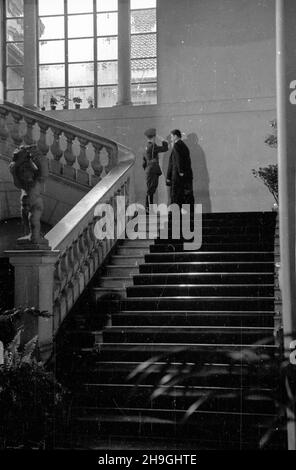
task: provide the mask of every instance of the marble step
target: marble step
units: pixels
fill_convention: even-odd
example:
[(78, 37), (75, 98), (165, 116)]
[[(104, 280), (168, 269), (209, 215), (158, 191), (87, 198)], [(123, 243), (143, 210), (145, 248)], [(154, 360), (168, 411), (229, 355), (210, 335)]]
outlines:
[(174, 284), (216, 284), (220, 283), (225, 284), (273, 284), (274, 280), (274, 273), (267, 274), (265, 273), (249, 273), (245, 272), (239, 273), (226, 273), (222, 272), (212, 273), (189, 273), (169, 273), (139, 274), (133, 275), (133, 281), (135, 286), (140, 285), (146, 285), (151, 284), (155, 285)]
[(103, 343), (114, 343), (118, 342), (127, 343), (172, 343), (181, 344), (185, 343), (196, 344), (194, 343), (203, 344), (252, 344), (259, 341), (273, 341), (273, 328), (252, 327), (198, 326), (140, 326), (114, 326), (106, 328), (103, 332)]
[(104, 273), (103, 271), (104, 276), (117, 277), (122, 277), (120, 276), (126, 277), (130, 277), (134, 275), (139, 273), (139, 269), (137, 266), (123, 265), (107, 265), (105, 268)]
[(167, 311), (123, 311), (112, 314), (112, 326), (124, 325), (137, 326), (159, 326), (157, 325), (174, 326), (184, 325), (191, 326), (238, 326), (245, 327), (249, 326), (260, 327), (273, 327), (274, 323), (274, 312), (254, 311), (177, 311), (171, 310)]
[(183, 244), (166, 244), (150, 245), (150, 253), (156, 253), (179, 252), (194, 252), (192, 253), (201, 252), (239, 252), (237, 251), (246, 252), (260, 252), (264, 251), (271, 252), (274, 250), (274, 244), (266, 242), (262, 243), (255, 242), (253, 243), (243, 242), (245, 243), (235, 242), (225, 242), (209, 243), (203, 241), (201, 246), (197, 251), (193, 243), (193, 247), (189, 249)]
[(189, 407), (198, 400), (202, 401), (199, 408), (200, 411), (214, 411), (234, 413), (243, 413), (276, 414), (275, 404), (271, 399), (273, 392), (270, 388), (256, 387), (241, 389), (241, 387), (211, 386), (195, 386), (189, 385), (159, 386), (158, 390), (162, 393), (151, 402), (151, 397), (155, 391), (155, 385), (133, 384), (105, 384), (85, 383), (75, 397), (73, 406), (87, 407), (91, 406), (98, 409), (107, 408), (111, 408), (117, 406), (121, 409), (129, 409), (131, 414), (134, 408), (143, 408), (143, 410), (171, 410), (175, 409), (186, 412)]
[(82, 348), (78, 346), (75, 348), (80, 351), (81, 357), (90, 362), (103, 361), (113, 361), (117, 362), (119, 357), (121, 361), (130, 362), (134, 362), (136, 358), (137, 362), (150, 361), (152, 357), (155, 362), (196, 362), (198, 357), (199, 364), (220, 363), (224, 364), (227, 363), (231, 364), (237, 362), (241, 364), (249, 364), (250, 356), (259, 361), (261, 356), (275, 361), (278, 356), (279, 348), (273, 344), (257, 345), (253, 344), (249, 345), (235, 344), (196, 344), (186, 343), (179, 345), (175, 343), (106, 343), (100, 344), (97, 348), (89, 347)]
[(238, 297), (252, 296), (257, 297), (272, 297), (274, 294), (274, 285), (272, 284), (223, 284), (219, 283), (215, 284), (187, 284), (164, 284), (136, 285), (127, 287), (127, 297), (162, 297), (179, 296), (184, 297), (189, 296), (218, 296), (227, 297), (231, 296)]
[(133, 284), (133, 280), (132, 276), (114, 276), (114, 274), (111, 278), (111, 276), (101, 276), (98, 285), (98, 287), (102, 287), (111, 288), (116, 287), (123, 288), (134, 285)]
[(243, 389), (250, 389), (250, 387), (262, 387), (274, 389), (277, 386), (278, 380), (275, 374), (275, 366), (267, 365), (263, 365), (260, 361), (257, 366), (248, 364), (233, 364), (230, 369), (229, 364), (200, 364), (197, 362), (186, 363), (178, 362), (174, 363), (156, 362), (147, 363), (145, 368), (141, 362), (123, 362), (125, 361), (109, 362), (98, 361), (93, 363), (90, 367), (80, 367), (75, 371), (80, 383), (99, 384), (133, 384), (136, 379), (141, 380), (140, 384), (153, 385), (159, 382), (161, 375), (168, 374), (173, 378), (181, 373), (182, 377), (180, 385), (185, 386), (199, 386), (216, 387), (220, 386), (229, 387), (240, 387)]
[(170, 262), (146, 263), (139, 266), (139, 274), (168, 273), (236, 273), (234, 272), (243, 273), (274, 273), (274, 261), (258, 262), (252, 261), (246, 262), (224, 261), (199, 261), (186, 262)]
[[(205, 311), (270, 311), (274, 310), (274, 297), (252, 297), (218, 296), (190, 296), (153, 297), (131, 297), (112, 301), (112, 312), (124, 310), (139, 311), (151, 310), (160, 311), (167, 310), (190, 311), (195, 310)], [(108, 302), (106, 299), (106, 306), (101, 299), (100, 304), (100, 310), (108, 311)]]
[(208, 252), (204, 251), (192, 252), (186, 251), (179, 253), (178, 252), (172, 253), (152, 253), (145, 255), (145, 262), (150, 263), (167, 263), (171, 262), (175, 263), (184, 262), (199, 262), (203, 261), (210, 262), (228, 262), (230, 261), (239, 263), (246, 262), (274, 262), (274, 256), (273, 252), (267, 251), (260, 251), (256, 252), (248, 251), (221, 251), (220, 249), (217, 251)]

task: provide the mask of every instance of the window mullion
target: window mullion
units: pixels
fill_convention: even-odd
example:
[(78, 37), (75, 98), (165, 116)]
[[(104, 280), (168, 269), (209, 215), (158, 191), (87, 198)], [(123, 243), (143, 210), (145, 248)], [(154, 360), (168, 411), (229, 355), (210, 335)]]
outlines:
[(98, 67), (97, 65), (98, 61), (98, 57), (97, 36), (97, 17), (96, 4), (96, 0), (93, 0), (94, 21), (94, 107), (97, 108), (98, 106)]
[(65, 60), (65, 103), (67, 110), (69, 107), (69, 73), (68, 64), (69, 60), (68, 53), (68, 1), (64, 0), (64, 29), (65, 33), (64, 34)]

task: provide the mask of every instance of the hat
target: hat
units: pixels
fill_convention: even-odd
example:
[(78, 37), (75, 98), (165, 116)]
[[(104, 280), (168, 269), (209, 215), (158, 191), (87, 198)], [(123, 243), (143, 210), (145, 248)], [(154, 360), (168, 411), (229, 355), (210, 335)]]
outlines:
[(150, 128), (148, 129), (144, 132), (144, 135), (149, 138), (157, 136), (156, 135), (156, 129), (154, 128)]

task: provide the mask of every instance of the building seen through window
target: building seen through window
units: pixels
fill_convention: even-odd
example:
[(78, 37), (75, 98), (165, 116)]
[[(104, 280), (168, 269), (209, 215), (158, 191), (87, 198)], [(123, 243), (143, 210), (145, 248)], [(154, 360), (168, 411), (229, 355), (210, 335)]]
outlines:
[[(117, 102), (118, 74), (118, 0), (38, 0), (38, 66), (39, 106), (49, 109), (51, 97), (57, 99), (57, 109), (75, 108), (75, 97), (82, 108), (114, 106)], [(130, 20), (131, 24), (131, 85), (132, 103), (137, 104), (155, 104), (157, 100), (157, 59), (156, 36), (156, 0), (131, 0)], [(24, 16), (23, 0), (6, 0), (6, 99), (19, 104), (23, 104), (24, 60)]]

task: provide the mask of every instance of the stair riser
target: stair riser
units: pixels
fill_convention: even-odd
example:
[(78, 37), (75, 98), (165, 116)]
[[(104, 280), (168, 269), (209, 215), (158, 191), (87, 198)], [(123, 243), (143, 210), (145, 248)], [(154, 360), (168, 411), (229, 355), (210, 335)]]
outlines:
[(121, 266), (112, 267), (108, 266), (110, 267), (107, 267), (104, 274), (106, 275), (104, 276), (115, 277), (122, 276), (126, 277), (127, 276), (131, 276), (135, 275), (139, 273), (139, 268), (137, 267), (119, 267)]
[(123, 247), (119, 247), (116, 252), (118, 255), (122, 255), (126, 256), (128, 255), (135, 256), (133, 255), (143, 256), (148, 253), (149, 253), (149, 248), (135, 248)]
[(267, 333), (243, 333), (224, 333), (220, 334), (216, 333), (189, 333), (191, 332), (184, 333), (162, 332), (156, 333), (127, 332), (123, 331), (122, 333), (105, 330), (103, 334), (103, 339), (104, 343), (155, 343), (153, 342), (161, 343), (190, 344), (239, 344), (248, 345), (260, 341), (264, 341), (271, 336)]
[[(155, 354), (161, 361), (169, 360), (172, 362), (184, 361), (189, 362), (196, 362), (198, 356), (198, 363), (201, 364), (214, 362), (219, 363), (226, 363), (228, 355), (224, 352), (234, 350), (234, 347), (225, 348), (225, 351), (218, 350), (212, 346), (200, 346), (198, 352), (195, 350), (185, 350), (177, 355), (172, 353), (169, 354), (169, 347), (167, 353), (157, 348), (146, 350), (143, 344), (142, 349), (138, 348), (128, 352), (123, 346), (120, 350), (121, 343), (117, 348), (112, 350), (103, 350), (99, 356), (101, 361), (117, 361), (119, 356), (123, 362), (132, 362), (136, 359), (140, 362), (150, 360)], [(262, 352), (271, 358), (272, 361), (275, 356), (275, 350), (272, 349), (262, 348)], [(176, 346), (175, 350), (180, 350)], [(242, 361), (243, 364), (246, 361)]]
[[(131, 388), (122, 386), (118, 387), (102, 387), (86, 387), (84, 394), (79, 394), (75, 401), (76, 406), (113, 407), (115, 406), (127, 408), (135, 408), (172, 410), (176, 408), (185, 411), (196, 401), (206, 396), (206, 391), (202, 394), (197, 392), (191, 397), (174, 396), (174, 390), (171, 391), (171, 396), (163, 396), (155, 400), (151, 401), (151, 396), (153, 392), (153, 387), (149, 388), (145, 390), (134, 387), (134, 394)], [(208, 400), (200, 406), (199, 411), (211, 411), (245, 413), (275, 413), (275, 407), (271, 401), (264, 400), (252, 401), (241, 398), (239, 390), (234, 398), (228, 397), (216, 397)]]
[(129, 287), (133, 285), (133, 279), (131, 278), (128, 280), (122, 280), (112, 279), (112, 277), (109, 278), (111, 279), (101, 279), (99, 283), (99, 287), (104, 287), (108, 288), (117, 287), (123, 287), (121, 288)]
[(272, 287), (260, 285), (256, 286), (240, 285), (216, 285), (160, 285), (133, 286), (127, 288), (127, 297), (138, 297), (142, 296), (147, 297), (151, 297), (182, 296), (233, 296), (242, 297), (246, 296), (263, 297), (274, 296), (274, 288)]
[(110, 262), (111, 265), (118, 266), (125, 265), (129, 265), (132, 267), (138, 266), (144, 262), (144, 256), (139, 256), (133, 257), (135, 256), (129, 256), (121, 257), (113, 256)]
[(190, 275), (192, 274), (162, 275), (135, 275), (133, 278), (133, 282), (135, 286), (152, 284), (153, 285), (162, 284), (160, 285), (169, 284), (216, 284), (220, 283), (225, 284), (273, 284), (274, 280), (274, 274), (249, 274), (243, 273), (241, 274), (214, 274), (208, 275), (198, 274)]
[[(275, 389), (278, 385), (276, 377), (269, 375), (258, 372), (257, 376), (249, 374), (247, 368), (243, 371), (243, 368), (237, 367), (238, 371), (229, 375), (229, 368), (225, 369), (225, 375), (221, 373), (217, 374), (211, 372), (209, 366), (207, 371), (202, 374), (208, 373), (208, 376), (198, 375), (184, 380), (179, 384), (183, 386), (216, 387), (230, 387), (237, 388), (241, 387), (245, 388), (256, 387), (271, 388)], [(133, 369), (123, 369), (113, 367), (102, 371), (99, 363), (98, 368), (83, 372), (79, 370), (75, 373), (79, 383), (93, 384), (100, 389), (100, 384), (124, 384), (129, 383), (128, 376)], [(143, 378), (141, 383), (153, 386), (159, 382), (159, 376), (160, 370), (153, 372)]]
[(258, 315), (252, 316), (243, 316), (239, 315), (230, 317), (227, 315), (209, 315), (208, 313), (203, 316), (199, 314), (189, 315), (188, 314), (175, 316), (173, 317), (169, 315), (164, 315), (160, 312), (159, 316), (139, 315), (137, 316), (131, 315), (117, 314), (112, 316), (112, 325), (117, 326), (115, 325), (146, 326), (158, 326), (162, 325), (173, 326), (201, 326), (205, 325), (212, 326), (235, 326), (248, 327), (246, 326), (255, 327), (272, 327), (274, 323), (274, 319), (273, 316), (262, 316)]
[(255, 252), (266, 251), (274, 251), (274, 244), (264, 243), (260, 244), (256, 243), (228, 243), (224, 242), (218, 243), (211, 243), (203, 242), (200, 248), (196, 250), (195, 246), (185, 249), (183, 245), (178, 244), (174, 245), (170, 244), (166, 245), (150, 245), (150, 254), (157, 253), (180, 252), (193, 252), (215, 251), (213, 252), (221, 251), (225, 252), (240, 251), (251, 251)]
[[(249, 243), (269, 244), (273, 245), (274, 241), (274, 234), (272, 233), (264, 234), (264, 236), (260, 234), (246, 233), (247, 234), (227, 233), (222, 233), (218, 234), (212, 233), (208, 233), (203, 227), (202, 232), (202, 239), (203, 243), (214, 243), (218, 244), (231, 243), (251, 244)], [(162, 246), (170, 244), (175, 245), (180, 245), (180, 237), (174, 238), (171, 236), (168, 241), (166, 238), (156, 239), (154, 243), (157, 246)], [(186, 239), (181, 241), (193, 241), (193, 237), (191, 240)]]
[[(97, 436), (98, 430), (98, 423), (100, 423), (100, 431), (101, 435), (106, 435), (111, 434), (127, 436), (129, 435), (148, 436), (154, 437), (158, 436), (165, 437), (178, 437), (185, 438), (187, 435), (190, 439), (194, 436), (202, 436), (202, 439), (207, 439), (219, 441), (223, 441), (225, 447), (228, 443), (233, 444), (234, 439), (237, 439), (237, 446), (240, 441), (253, 442), (253, 445), (258, 447), (258, 443), (264, 432), (264, 429), (259, 430), (258, 425), (262, 423), (262, 418), (255, 418), (255, 416), (251, 416), (245, 421), (239, 416), (231, 417), (224, 414), (219, 415), (215, 414), (215, 418), (210, 420), (207, 414), (203, 416), (200, 414), (196, 423), (188, 422), (184, 425), (178, 425), (172, 417), (171, 423), (155, 424), (145, 423), (140, 420), (137, 423), (122, 421), (119, 413), (117, 422), (108, 423), (102, 419), (98, 421), (85, 423), (83, 427), (80, 421), (82, 433), (93, 434)], [(270, 418), (265, 420), (265, 429), (267, 429)]]
[(248, 262), (261, 262), (263, 261), (274, 262), (274, 253), (244, 253), (243, 250), (236, 253), (226, 252), (222, 252), (218, 249), (218, 253), (203, 253), (202, 251), (198, 252), (168, 253), (158, 253), (145, 255), (145, 262), (150, 263), (167, 263), (174, 262), (172, 263), (185, 262), (200, 262), (204, 261), (211, 262), (221, 262), (230, 261), (235, 262), (239, 264), (245, 261)]
[[(274, 299), (246, 299), (242, 297), (241, 299), (226, 299), (221, 298), (216, 300), (212, 298), (197, 299), (183, 298), (167, 298), (149, 299), (149, 297), (145, 297), (141, 298), (128, 298), (125, 300), (119, 301), (113, 300), (113, 311), (128, 310), (153, 310), (157, 311), (166, 310), (175, 310), (188, 311), (192, 310), (221, 311), (242, 311), (272, 311), (274, 308)], [(100, 311), (108, 311), (107, 306), (101, 305)]]
[(139, 273), (142, 274), (165, 273), (201, 273), (205, 272), (209, 273), (230, 272), (228, 273), (237, 272), (243, 273), (250, 272), (258, 272), (274, 274), (274, 263), (249, 263), (251, 264), (235, 262), (229, 264), (221, 262), (222, 263), (207, 263), (203, 264), (187, 263), (182, 264), (176, 263), (172, 263), (144, 264), (139, 265)]

